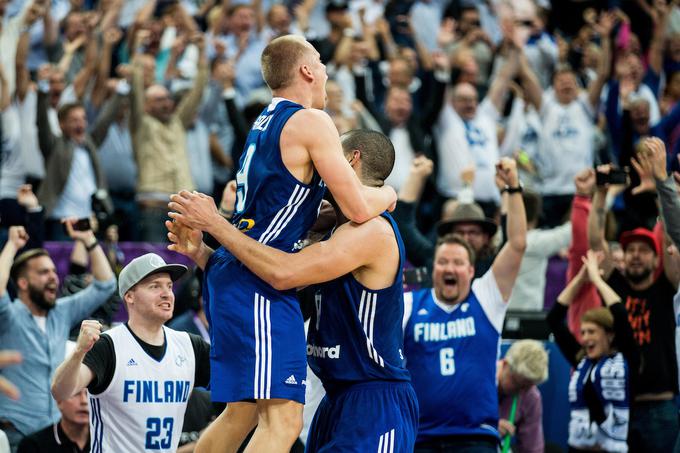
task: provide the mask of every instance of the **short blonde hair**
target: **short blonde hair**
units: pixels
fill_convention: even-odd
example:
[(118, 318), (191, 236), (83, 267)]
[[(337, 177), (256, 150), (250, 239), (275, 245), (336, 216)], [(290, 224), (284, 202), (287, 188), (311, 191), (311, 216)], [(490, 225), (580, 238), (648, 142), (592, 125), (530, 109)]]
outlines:
[(504, 359), (509, 366), (512, 372), (517, 374), (533, 382), (537, 385), (546, 381), (548, 377), (548, 356), (546, 351), (539, 341), (526, 339), (514, 342), (507, 352)]
[(294, 35), (284, 35), (273, 40), (267, 45), (262, 54), (261, 59), (261, 68), (264, 81), (272, 91), (287, 87), (291, 83), (294, 78), (296, 70), (301, 61), (310, 51), (306, 41), (301, 37)]

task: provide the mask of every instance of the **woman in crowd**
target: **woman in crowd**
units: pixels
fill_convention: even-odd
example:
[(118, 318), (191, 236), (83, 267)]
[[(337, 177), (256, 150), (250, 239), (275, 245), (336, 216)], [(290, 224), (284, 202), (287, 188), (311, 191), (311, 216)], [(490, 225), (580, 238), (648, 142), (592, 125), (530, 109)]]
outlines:
[[(639, 354), (627, 317), (627, 312), (619, 297), (600, 275), (597, 255), (591, 249), (583, 259), (584, 266), (558, 297), (548, 316), (548, 322), (562, 353), (574, 368), (569, 386), (570, 415), (568, 444), (571, 452), (588, 451), (628, 452), (627, 439), (630, 401), (636, 373), (639, 367)], [(568, 306), (573, 301), (581, 286), (591, 282), (601, 295), (606, 307), (591, 309), (582, 316), (581, 323), (582, 344), (578, 343), (565, 324)]]

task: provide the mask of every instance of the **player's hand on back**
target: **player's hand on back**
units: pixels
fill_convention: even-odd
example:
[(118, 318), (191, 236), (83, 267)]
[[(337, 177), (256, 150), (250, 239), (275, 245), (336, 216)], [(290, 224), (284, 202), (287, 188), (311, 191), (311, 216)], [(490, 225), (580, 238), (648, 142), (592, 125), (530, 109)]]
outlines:
[(100, 338), (102, 327), (101, 323), (96, 320), (84, 320), (81, 325), (80, 332), (77, 339), (76, 346), (76, 352), (85, 353), (92, 349), (97, 340)]
[(168, 230), (167, 236), (171, 243), (168, 247), (168, 249), (179, 253), (193, 259), (197, 256), (201, 249), (203, 235), (201, 231), (182, 224), (178, 222), (166, 221), (165, 225)]

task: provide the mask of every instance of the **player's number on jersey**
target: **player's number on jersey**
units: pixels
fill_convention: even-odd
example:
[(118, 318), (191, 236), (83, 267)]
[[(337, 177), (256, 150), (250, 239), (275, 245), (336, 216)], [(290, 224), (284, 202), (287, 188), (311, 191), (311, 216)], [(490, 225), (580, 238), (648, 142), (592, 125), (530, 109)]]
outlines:
[(442, 348), (440, 351), (440, 362), (441, 374), (444, 376), (449, 376), (455, 373), (454, 348)]
[(146, 426), (147, 430), (146, 434), (145, 449), (150, 450), (162, 450), (169, 449), (172, 444), (172, 438), (174, 421), (173, 417), (169, 417), (161, 419), (156, 417), (147, 418)]
[(236, 205), (235, 214), (240, 214), (245, 209), (246, 199), (248, 188), (248, 173), (251, 161), (256, 148), (255, 144), (251, 144), (246, 151), (242, 166), (237, 173), (236, 176), (237, 187), (236, 192)]

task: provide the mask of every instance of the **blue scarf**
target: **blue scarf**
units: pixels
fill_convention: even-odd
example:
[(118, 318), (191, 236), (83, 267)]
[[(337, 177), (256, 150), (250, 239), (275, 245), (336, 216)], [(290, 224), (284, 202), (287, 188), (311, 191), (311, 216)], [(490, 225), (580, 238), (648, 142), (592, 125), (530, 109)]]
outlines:
[[(627, 362), (620, 352), (612, 356), (605, 356), (596, 361), (585, 358), (581, 360), (572, 375), (569, 386), (569, 398), (571, 410), (568, 445), (575, 448), (587, 448), (598, 447), (610, 452), (627, 452), (627, 438), (629, 418), (630, 394), (630, 376)], [(594, 393), (601, 410), (595, 411), (588, 408), (585, 397), (586, 393)]]

